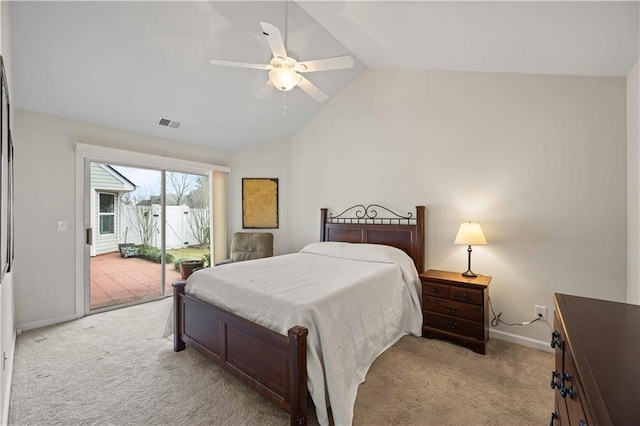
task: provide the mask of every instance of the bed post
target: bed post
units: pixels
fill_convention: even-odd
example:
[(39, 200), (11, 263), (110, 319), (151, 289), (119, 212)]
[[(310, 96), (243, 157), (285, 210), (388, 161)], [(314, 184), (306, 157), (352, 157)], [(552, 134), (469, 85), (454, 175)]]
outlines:
[(418, 273), (421, 274), (424, 270), (424, 256), (425, 222), (425, 206), (416, 206), (416, 210), (417, 214), (416, 222), (417, 238), (418, 238), (417, 245), (417, 265)]
[(182, 296), (185, 292), (185, 286), (186, 282), (181, 281), (173, 284), (173, 310), (174, 314), (173, 331), (173, 335), (174, 351), (178, 352), (184, 350), (186, 346), (184, 341), (181, 338), (181, 334), (184, 329), (183, 318), (184, 318)]
[(288, 330), (289, 344), (290, 369), (289, 373), (290, 381), (290, 426), (296, 426), (307, 425), (307, 372), (306, 359), (307, 341), (308, 330), (300, 326), (295, 326)]
[(326, 241), (326, 224), (328, 212), (328, 208), (321, 208), (321, 220), (320, 237), (319, 241)]

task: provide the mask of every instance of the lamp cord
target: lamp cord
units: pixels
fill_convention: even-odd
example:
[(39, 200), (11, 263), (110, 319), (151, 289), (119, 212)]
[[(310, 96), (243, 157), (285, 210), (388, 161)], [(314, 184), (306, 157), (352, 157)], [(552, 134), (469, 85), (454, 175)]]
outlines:
[(490, 297), (488, 297), (489, 302), (489, 306), (493, 317), (490, 322), (492, 327), (497, 327), (501, 323), (508, 326), (519, 326), (528, 325), (533, 323), (542, 319), (542, 314), (538, 314), (538, 317), (530, 321), (519, 323), (510, 323), (506, 322), (501, 319), (502, 312), (496, 315), (493, 309)]

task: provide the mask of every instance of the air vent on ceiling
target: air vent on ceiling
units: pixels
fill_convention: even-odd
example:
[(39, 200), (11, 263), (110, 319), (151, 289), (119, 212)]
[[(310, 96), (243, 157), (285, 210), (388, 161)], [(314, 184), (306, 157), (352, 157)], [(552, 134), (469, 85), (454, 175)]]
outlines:
[(176, 120), (167, 119), (169, 118), (160, 117), (160, 119), (158, 123), (158, 125), (175, 129), (178, 129), (181, 125), (183, 123)]

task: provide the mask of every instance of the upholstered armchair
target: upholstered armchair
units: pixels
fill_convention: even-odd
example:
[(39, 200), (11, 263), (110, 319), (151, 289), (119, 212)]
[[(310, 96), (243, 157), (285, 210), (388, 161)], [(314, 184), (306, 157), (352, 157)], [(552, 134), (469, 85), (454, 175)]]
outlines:
[(215, 266), (248, 260), (269, 257), (273, 256), (273, 234), (266, 232), (235, 232), (232, 238), (230, 259), (219, 262)]

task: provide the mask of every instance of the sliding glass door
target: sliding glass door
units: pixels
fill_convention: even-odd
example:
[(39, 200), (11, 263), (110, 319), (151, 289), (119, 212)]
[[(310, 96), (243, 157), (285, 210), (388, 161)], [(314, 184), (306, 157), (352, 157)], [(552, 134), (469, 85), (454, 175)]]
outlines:
[(90, 284), (89, 288), (90, 310), (103, 309), (160, 297), (163, 293), (162, 234), (161, 224), (162, 208), (162, 171), (128, 167), (119, 165), (91, 162), (89, 195), (91, 199), (89, 213), (91, 221), (92, 242), (90, 250)]
[(171, 283), (186, 278), (194, 269), (209, 266), (210, 262), (210, 246), (211, 236), (209, 195), (210, 189), (208, 176), (176, 172), (166, 172), (166, 185), (165, 196), (166, 204), (165, 227), (166, 231), (165, 248), (168, 262), (172, 264), (173, 272), (177, 278), (167, 279), (165, 285), (166, 292), (171, 294)]
[(171, 293), (171, 284), (182, 279), (187, 268), (206, 266), (210, 257), (210, 222), (209, 199), (210, 188), (207, 176), (126, 166), (112, 163), (89, 162), (88, 184), (85, 193), (89, 200), (85, 209), (85, 223), (92, 223), (88, 233), (90, 245), (89, 254), (88, 311), (94, 312), (156, 299)]

